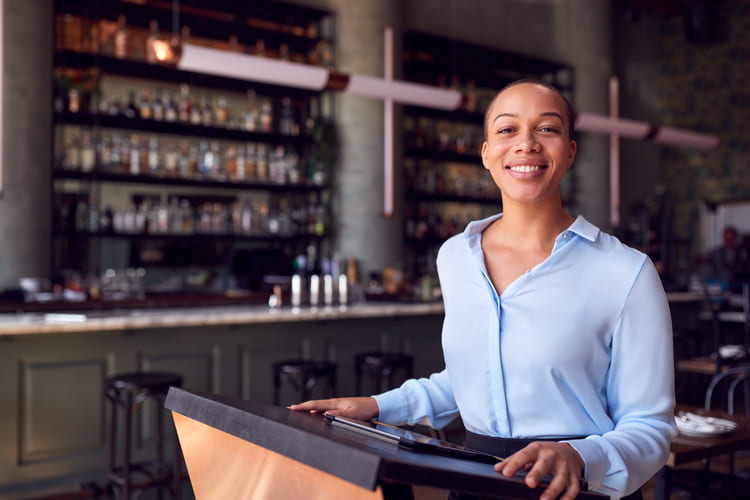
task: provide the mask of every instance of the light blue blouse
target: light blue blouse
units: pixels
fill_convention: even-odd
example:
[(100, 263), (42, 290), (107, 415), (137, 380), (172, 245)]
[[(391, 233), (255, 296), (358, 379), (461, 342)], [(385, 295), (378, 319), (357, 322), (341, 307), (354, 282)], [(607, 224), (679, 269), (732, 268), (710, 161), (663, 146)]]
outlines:
[(673, 362), (670, 312), (661, 281), (651, 261), (643, 253), (628, 247), (579, 216), (573, 224), (557, 238), (550, 256), (510, 284), (499, 297), (488, 276), (481, 246), (481, 232), (502, 214), (470, 223), (463, 233), (449, 238), (440, 249), (437, 261), (445, 308), (442, 339), (446, 369), (427, 378), (409, 380), (399, 388), (376, 396), (382, 421), (397, 424), (423, 422), (440, 428), (460, 414), (466, 429), (479, 434), (515, 438), (588, 436), (584, 439), (567, 440), (585, 461), (585, 477), (591, 489), (617, 498), (635, 491), (666, 463), (671, 439), (675, 436)]

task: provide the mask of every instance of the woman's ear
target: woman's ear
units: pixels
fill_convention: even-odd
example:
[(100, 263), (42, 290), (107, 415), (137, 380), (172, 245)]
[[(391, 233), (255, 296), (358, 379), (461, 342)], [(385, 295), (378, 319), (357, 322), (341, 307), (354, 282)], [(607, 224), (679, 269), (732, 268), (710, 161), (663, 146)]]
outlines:
[(486, 151), (488, 146), (487, 141), (484, 141), (481, 149), (481, 153), (482, 163), (485, 169), (489, 170), (489, 169), (486, 158)]
[(568, 168), (571, 168), (574, 162), (576, 156), (577, 150), (577, 142), (574, 140), (570, 140), (569, 145), (569, 164)]

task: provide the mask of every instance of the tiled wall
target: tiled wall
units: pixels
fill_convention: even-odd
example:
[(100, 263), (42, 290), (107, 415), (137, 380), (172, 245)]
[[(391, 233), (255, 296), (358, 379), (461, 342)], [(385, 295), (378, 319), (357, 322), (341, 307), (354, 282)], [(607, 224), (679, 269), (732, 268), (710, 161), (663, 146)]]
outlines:
[(661, 161), (666, 188), (675, 201), (674, 235), (687, 241), (691, 248), (696, 249), (700, 235), (697, 226), (701, 205), (705, 200), (717, 202), (750, 200), (750, 0), (736, 0), (731, 2), (715, 2), (716, 41), (706, 44), (691, 43), (686, 40), (683, 16), (676, 15), (664, 20), (661, 48), (660, 83), (662, 97), (661, 124), (720, 135), (721, 143), (716, 150), (705, 152), (684, 148), (663, 148)]

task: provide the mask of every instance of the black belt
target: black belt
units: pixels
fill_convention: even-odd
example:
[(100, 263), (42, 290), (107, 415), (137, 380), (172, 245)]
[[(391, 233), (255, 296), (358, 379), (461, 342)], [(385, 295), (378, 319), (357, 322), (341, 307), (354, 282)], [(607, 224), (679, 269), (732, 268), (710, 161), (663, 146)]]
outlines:
[[(467, 448), (475, 449), (498, 457), (505, 458), (522, 449), (533, 442), (538, 441), (559, 441), (577, 439), (582, 439), (586, 436), (556, 437), (558, 438), (535, 438), (531, 439), (513, 438), (504, 438), (482, 435), (466, 431), (465, 444)], [(489, 497), (483, 497), (456, 492), (452, 492), (448, 500), (483, 500)], [(640, 489), (620, 500), (644, 500)]]

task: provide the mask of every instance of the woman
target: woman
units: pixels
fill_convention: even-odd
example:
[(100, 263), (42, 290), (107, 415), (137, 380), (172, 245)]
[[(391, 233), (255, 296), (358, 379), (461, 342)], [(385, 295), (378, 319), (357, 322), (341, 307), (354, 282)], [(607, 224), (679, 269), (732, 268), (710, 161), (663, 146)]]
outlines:
[(460, 413), (467, 430), (467, 445), (506, 457), (494, 467), (507, 477), (527, 468), (526, 485), (535, 488), (546, 473), (553, 476), (541, 499), (575, 499), (582, 476), (592, 490), (616, 497), (640, 498), (639, 488), (665, 464), (675, 430), (671, 322), (666, 298), (655, 267), (645, 255), (628, 247), (580, 217), (574, 218), (561, 206), (560, 183), (576, 156), (571, 107), (559, 91), (539, 81), (514, 82), (498, 93), (486, 113), (482, 161), (502, 193), (503, 213), (469, 224), (464, 232), (444, 242), (437, 259), (445, 310), (442, 339), (446, 369), (427, 378), (407, 381), (399, 388), (368, 398), (343, 398), (306, 402), (290, 408), (400, 424), (422, 422), (441, 428)]

